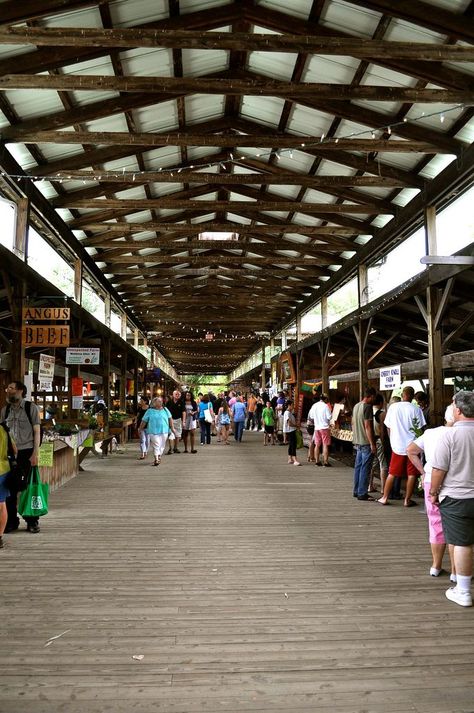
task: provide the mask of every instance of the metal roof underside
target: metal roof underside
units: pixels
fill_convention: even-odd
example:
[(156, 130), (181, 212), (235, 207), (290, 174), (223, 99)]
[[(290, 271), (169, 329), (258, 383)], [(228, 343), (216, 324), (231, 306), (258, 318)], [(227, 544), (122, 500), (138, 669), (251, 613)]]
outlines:
[(446, 167), (465, 156), (474, 134), (474, 4), (468, 0), (432, 0), (428, 2), (377, 0), (325, 0), (207, 2), (170, 0), (89, 0), (17, 2), (6, 0), (0, 4), (0, 129), (5, 153), (26, 173), (88, 254), (89, 263), (102, 272), (122, 302), (180, 372), (228, 371), (240, 363), (259, 342), (259, 333), (273, 332), (291, 319), (303, 301), (308, 305), (360, 260), (387, 247), (389, 232)]

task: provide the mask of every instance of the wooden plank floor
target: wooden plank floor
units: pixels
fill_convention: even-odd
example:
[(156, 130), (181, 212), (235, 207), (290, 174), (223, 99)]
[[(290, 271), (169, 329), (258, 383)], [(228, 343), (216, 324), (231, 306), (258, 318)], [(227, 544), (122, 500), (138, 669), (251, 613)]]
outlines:
[(399, 502), (388, 508), (352, 499), (352, 470), (343, 466), (325, 469), (307, 465), (297, 468), (286, 465), (286, 448), (261, 446), (261, 434), (245, 433), (243, 444), (205, 446), (196, 454), (169, 455), (158, 469), (136, 460), (136, 446), (130, 443), (124, 453), (85, 461), (86, 471), (51, 496), (51, 513), (42, 520), (42, 534), (34, 536), (22, 531), (6, 537), (6, 547), (0, 554), (1, 607), (0, 713), (193, 713), (238, 712), (417, 713), (466, 713), (474, 711), (474, 610), (461, 608), (445, 600), (446, 578), (430, 579), (426, 521), (419, 508), (404, 509)]

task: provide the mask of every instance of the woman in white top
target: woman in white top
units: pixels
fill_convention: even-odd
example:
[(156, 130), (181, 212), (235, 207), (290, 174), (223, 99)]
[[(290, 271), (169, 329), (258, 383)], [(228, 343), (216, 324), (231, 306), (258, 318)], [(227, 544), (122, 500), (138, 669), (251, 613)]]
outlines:
[[(429, 533), (429, 540), (431, 548), (433, 561), (430, 571), (430, 575), (436, 577), (443, 573), (442, 562), (446, 547), (446, 543), (442, 527), (439, 507), (438, 503), (432, 503), (429, 494), (431, 483), (432, 461), (436, 447), (440, 437), (453, 422), (450, 418), (449, 406), (445, 415), (446, 426), (428, 429), (411, 443), (407, 446), (407, 455), (422, 476), (425, 499), (425, 508), (428, 519)], [(453, 554), (453, 547), (449, 544), (449, 554), (451, 562), (451, 581), (456, 582), (455, 568)], [(424, 467), (420, 456), (424, 452), (426, 461)]]
[(293, 401), (288, 401), (286, 410), (283, 416), (283, 431), (285, 438), (288, 443), (288, 464), (291, 464), (295, 466), (300, 466), (301, 464), (296, 457), (296, 419), (293, 412), (294, 406)]

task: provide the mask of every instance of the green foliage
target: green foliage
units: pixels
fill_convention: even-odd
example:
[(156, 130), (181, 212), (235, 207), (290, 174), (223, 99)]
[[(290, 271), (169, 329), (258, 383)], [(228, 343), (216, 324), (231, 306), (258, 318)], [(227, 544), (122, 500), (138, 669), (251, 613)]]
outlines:
[(204, 393), (211, 392), (216, 393), (228, 389), (228, 382), (226, 377), (222, 375), (196, 374), (188, 375), (183, 377), (183, 383), (196, 394), (200, 392)]

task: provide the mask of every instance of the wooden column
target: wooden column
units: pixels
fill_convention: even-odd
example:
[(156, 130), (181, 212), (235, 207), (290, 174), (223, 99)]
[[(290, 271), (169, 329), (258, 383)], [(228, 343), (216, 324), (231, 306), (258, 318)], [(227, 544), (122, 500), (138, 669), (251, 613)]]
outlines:
[(364, 394), (365, 389), (368, 385), (368, 369), (367, 346), (368, 339), (372, 323), (372, 318), (365, 320), (360, 320), (358, 326), (353, 326), (354, 333), (358, 344), (359, 360), (359, 387), (360, 399), (362, 399)]
[(104, 301), (105, 309), (105, 326), (107, 326), (110, 330), (111, 320), (111, 299), (109, 294), (108, 293), (105, 297)]
[(424, 222), (425, 228), (425, 246), (427, 255), (438, 255), (436, 224), (436, 208), (433, 206), (429, 206), (425, 208)]
[(359, 306), (360, 307), (367, 305), (369, 301), (368, 276), (368, 270), (366, 264), (360, 264), (358, 270), (358, 284)]
[(300, 314), (296, 314), (296, 341), (298, 342), (302, 340), (302, 319)]
[(134, 358), (133, 382), (134, 386), (133, 391), (133, 410), (135, 414), (138, 409), (138, 402), (139, 380), (139, 361), (137, 357)]
[(287, 339), (286, 330), (283, 330), (281, 333), (281, 346), (282, 352), (286, 351), (287, 349)]
[(104, 401), (108, 410), (110, 407), (110, 341), (107, 337), (102, 337), (102, 357), (103, 367), (102, 371), (103, 385), (103, 395)]
[(26, 284), (19, 280), (12, 283), (8, 275), (4, 272), (4, 284), (6, 288), (12, 317), (12, 325), (13, 331), (12, 336), (10, 378), (13, 382), (14, 380), (23, 381), (26, 371), (26, 358), (25, 349), (22, 342), (22, 310), (24, 303), (26, 292)]
[(436, 319), (440, 307), (442, 296), (442, 291), (433, 286), (428, 286), (427, 291), (427, 323), (428, 357), (429, 364), (428, 369), (430, 413), (432, 426), (442, 425), (445, 407), (443, 393), (442, 345), (442, 338), (440, 320)]
[(120, 388), (120, 393), (119, 397), (120, 399), (120, 410), (125, 412), (126, 408), (126, 391), (127, 369), (127, 354), (125, 350), (121, 358)]
[(74, 298), (77, 303), (82, 306), (82, 290), (83, 268), (83, 264), (81, 259), (76, 259), (74, 262)]
[(122, 313), (121, 316), (121, 335), (122, 339), (126, 341), (127, 337), (127, 319), (126, 314)]
[(16, 203), (16, 224), (14, 249), (13, 251), (18, 257), (26, 262), (28, 255), (28, 237), (29, 225), (30, 203), (29, 199), (25, 197), (26, 198), (20, 198)]
[(139, 330), (135, 328), (134, 331), (134, 347), (138, 352), (139, 342)]
[(327, 297), (328, 296), (324, 295), (321, 300), (321, 328), (322, 330), (326, 328), (327, 326)]
[(329, 377), (328, 356), (330, 344), (330, 338), (322, 339), (318, 345), (320, 353), (321, 361), (321, 368), (322, 390), (323, 393), (327, 394), (329, 390)]
[(262, 342), (261, 346), (262, 352), (262, 358), (261, 379), (261, 388), (265, 391), (266, 381), (265, 358), (265, 342), (263, 339)]

